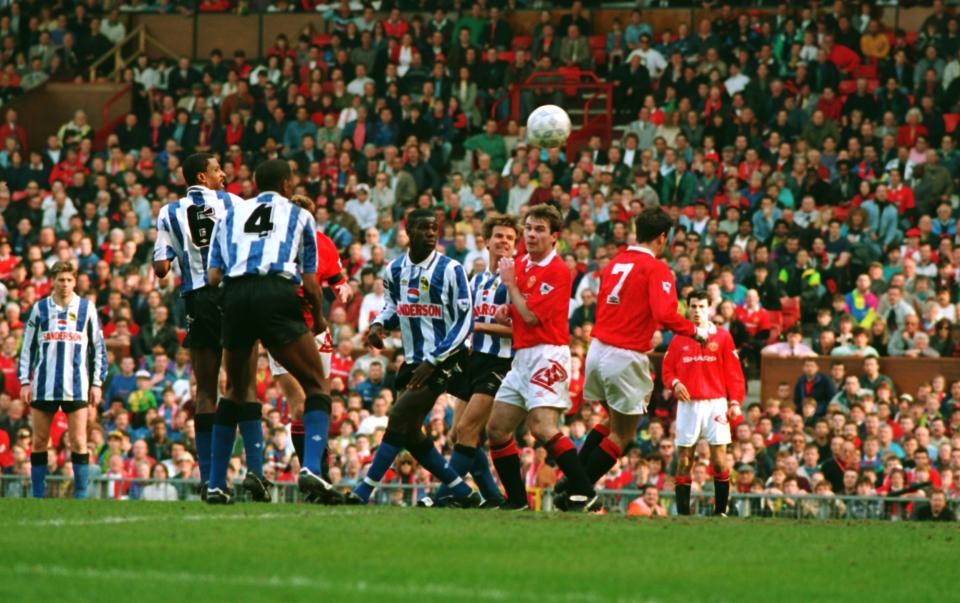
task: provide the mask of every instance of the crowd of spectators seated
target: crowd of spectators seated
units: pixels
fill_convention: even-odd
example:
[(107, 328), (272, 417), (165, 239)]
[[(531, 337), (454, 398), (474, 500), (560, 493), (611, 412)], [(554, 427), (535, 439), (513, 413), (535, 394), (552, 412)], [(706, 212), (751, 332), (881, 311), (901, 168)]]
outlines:
[[(212, 151), (220, 156), (231, 193), (253, 196), (252, 168), (263, 159), (287, 158), (300, 174), (296, 191), (317, 200), (316, 223), (337, 245), (356, 297), (328, 308), (334, 344), (330, 479), (346, 487), (360, 479), (383, 433), (399, 361), (395, 334), (384, 352), (365, 346), (364, 334), (383, 301), (383, 270), (406, 249), (405, 216), (413, 207), (434, 208), (443, 221), (440, 246), (473, 273), (486, 267), (481, 219), (497, 212), (522, 216), (530, 204), (555, 203), (566, 223), (557, 247), (575, 279), (570, 308), (573, 407), (565, 427), (578, 444), (604, 411), (581, 398), (584, 359), (595, 314), (598, 273), (622, 247), (635, 241), (630, 218), (644, 207), (661, 206), (676, 219), (667, 256), (681, 295), (695, 288), (708, 289), (715, 323), (733, 333), (749, 376), (755, 377), (764, 355), (863, 357), (863, 372), (846, 375), (843, 364), (809, 359), (797, 384), (782, 383), (777, 396), (748, 407), (730, 448), (738, 492), (896, 495), (920, 484), (960, 497), (960, 384), (933, 374), (919, 391), (902, 392), (878, 371), (877, 356), (957, 357), (960, 338), (956, 178), (960, 173), (955, 113), (960, 101), (960, 29), (938, 0), (918, 32), (887, 31), (868, 2), (779, 6), (768, 14), (723, 6), (715, 18), (654, 31), (641, 9), (601, 32), (579, 1), (563, 15), (543, 11), (529, 36), (511, 33), (501, 2), (471, 3), (460, 13), (375, 11), (341, 3), (326, 16), (328, 31), (277, 37), (262, 58), (216, 49), (201, 60), (154, 61), (144, 56), (123, 75), (135, 90), (132, 110), (100, 148), (82, 111), (60, 127), (30, 123), (48, 137), (42, 147), (31, 147), (15, 110), (5, 111), (0, 128), (0, 304), (0, 370), (0, 466), (6, 474), (29, 475), (29, 411), (20, 399), (16, 371), (23, 321), (33, 303), (51, 290), (47, 270), (58, 259), (79, 263), (78, 293), (95, 300), (104, 326), (110, 365), (104, 403), (90, 429), (90, 445), (115, 497), (150, 498), (182, 497), (181, 486), (141, 487), (125, 478), (196, 478), (191, 369), (182, 341), (184, 312), (175, 277), (156, 279), (149, 265), (160, 207), (184, 192), (178, 165), (191, 152)], [(0, 36), (17, 66), (57, 78), (93, 55), (64, 48), (96, 48), (123, 35), (123, 18), (93, 2), (56, 5), (21, 1), (0, 11)], [(536, 70), (591, 68), (615, 84), (617, 134), (611, 142), (595, 135), (578, 153), (533, 147), (524, 138), (526, 111), (545, 102), (582, 106), (567, 90), (522, 93), (520, 115), (503, 115), (501, 99)], [(640, 514), (658, 514), (658, 492), (672, 489), (671, 400), (656, 392), (652, 413), (604, 484), (611, 488), (653, 486), (632, 508)], [(287, 409), (262, 357), (256, 380), (264, 411), (268, 479), (290, 481), (298, 469), (286, 429)], [(551, 486), (558, 476), (545, 451), (525, 433), (522, 459), (529, 486)], [(452, 404), (442, 396), (425, 429), (447, 451)], [(59, 416), (49, 459), (53, 472), (70, 477)], [(389, 480), (426, 485), (427, 474), (404, 455)], [(710, 487), (707, 463), (694, 472), (694, 493)], [(238, 446), (231, 475), (243, 475), (242, 449)], [(658, 332), (655, 347), (663, 351), (671, 335)], [(410, 495), (391, 494), (390, 502), (411, 503)], [(203, 0), (201, 10), (230, 4)]]

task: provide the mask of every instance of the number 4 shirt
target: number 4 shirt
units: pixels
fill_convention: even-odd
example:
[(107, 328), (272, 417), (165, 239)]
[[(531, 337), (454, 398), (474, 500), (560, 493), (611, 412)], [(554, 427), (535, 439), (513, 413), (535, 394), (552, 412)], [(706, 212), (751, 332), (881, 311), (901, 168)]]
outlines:
[(678, 334), (693, 335), (696, 330), (693, 323), (679, 314), (676, 288), (673, 273), (665, 263), (658, 259), (647, 249), (637, 246), (630, 246), (614, 258), (602, 271), (595, 326), (591, 336), (609, 345), (641, 352), (650, 352), (653, 333), (662, 326)]
[(538, 317), (539, 323), (529, 327), (522, 319), (515, 307), (511, 306), (511, 313), (513, 324), (513, 346), (518, 350), (542, 344), (555, 345), (569, 345), (568, 316), (572, 285), (572, 277), (565, 263), (554, 249), (540, 262), (532, 262), (529, 255), (523, 256), (516, 264), (515, 270), (517, 285), (529, 309)]

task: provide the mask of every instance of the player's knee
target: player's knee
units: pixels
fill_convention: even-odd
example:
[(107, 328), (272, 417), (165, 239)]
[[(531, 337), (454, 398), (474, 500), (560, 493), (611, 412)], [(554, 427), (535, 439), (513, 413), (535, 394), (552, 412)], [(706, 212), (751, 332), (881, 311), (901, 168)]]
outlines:
[(486, 427), (487, 436), (492, 443), (498, 444), (504, 442), (512, 436), (511, 430), (492, 419), (488, 423)]

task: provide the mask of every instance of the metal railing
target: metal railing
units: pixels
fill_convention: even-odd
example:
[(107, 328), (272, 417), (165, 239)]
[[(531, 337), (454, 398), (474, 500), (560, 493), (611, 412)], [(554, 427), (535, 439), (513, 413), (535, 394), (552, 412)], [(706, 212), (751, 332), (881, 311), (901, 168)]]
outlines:
[[(734, 516), (800, 519), (886, 520), (891, 521), (908, 520), (919, 507), (929, 503), (923, 495), (893, 497), (763, 493), (731, 493), (729, 514)], [(89, 495), (90, 499), (200, 501), (199, 481), (174, 479), (164, 480), (99, 477), (90, 479)], [(384, 483), (375, 494), (372, 502), (379, 505), (411, 506), (432, 492), (436, 484), (410, 484)], [(631, 505), (643, 497), (639, 490), (603, 490), (597, 491), (607, 513), (635, 515)], [(0, 478), (0, 498), (25, 498), (30, 496), (30, 480), (28, 476), (4, 475)], [(274, 482), (271, 488), (272, 503), (302, 503), (303, 499), (295, 482)], [(73, 494), (72, 479), (61, 476), (47, 476), (46, 496), (50, 498), (71, 498)], [(529, 488), (528, 493), (532, 508), (537, 511), (555, 510), (553, 490), (548, 488)], [(691, 514), (697, 516), (713, 515), (713, 494), (706, 492), (691, 495)], [(676, 515), (673, 492), (660, 492), (657, 505), (668, 515)], [(955, 520), (960, 498), (948, 501), (949, 516)], [(236, 486), (239, 500), (246, 500), (238, 482)], [(343, 483), (343, 491), (348, 490), (353, 484)]]

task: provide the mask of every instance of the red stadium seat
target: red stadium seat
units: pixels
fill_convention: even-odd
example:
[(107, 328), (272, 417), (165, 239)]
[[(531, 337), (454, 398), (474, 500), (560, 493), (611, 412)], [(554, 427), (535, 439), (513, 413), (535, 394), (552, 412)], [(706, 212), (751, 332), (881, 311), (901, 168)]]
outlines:
[(533, 40), (532, 36), (526, 35), (518, 35), (513, 38), (511, 45), (514, 50), (521, 49), (528, 49), (532, 46)]
[(845, 73), (850, 73), (860, 65), (860, 58), (858, 54), (845, 46), (839, 44), (834, 46), (829, 58), (829, 60), (835, 64), (839, 70)]
[(512, 51), (499, 51), (497, 54), (499, 60), (506, 62), (511, 64), (515, 62), (516, 52), (511, 50)]
[(953, 133), (957, 127), (958, 123), (960, 123), (960, 114), (956, 113), (947, 113), (943, 115), (945, 128), (945, 132), (949, 134)]
[(783, 316), (781, 311), (767, 311), (771, 321), (770, 337), (768, 339), (768, 343), (774, 343), (778, 341), (783, 330), (782, 325)]
[(589, 48), (592, 50), (606, 50), (606, 37), (602, 35), (592, 35), (594, 36), (589, 36), (588, 41)]
[(905, 38), (906, 41), (909, 46), (915, 46), (917, 41), (919, 32), (915, 31), (907, 31)]
[(862, 64), (852, 71), (853, 77), (858, 78), (876, 79), (878, 76), (878, 71), (877, 66), (874, 62), (869, 64)]
[(839, 83), (838, 90), (841, 95), (850, 95), (856, 91), (856, 80), (844, 80)]
[(799, 298), (793, 297), (781, 297), (782, 315), (782, 327), (785, 331), (800, 321), (800, 305)]
[(312, 39), (312, 43), (322, 48), (324, 48), (330, 45), (332, 39), (332, 35), (324, 33), (319, 33)]

